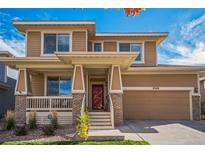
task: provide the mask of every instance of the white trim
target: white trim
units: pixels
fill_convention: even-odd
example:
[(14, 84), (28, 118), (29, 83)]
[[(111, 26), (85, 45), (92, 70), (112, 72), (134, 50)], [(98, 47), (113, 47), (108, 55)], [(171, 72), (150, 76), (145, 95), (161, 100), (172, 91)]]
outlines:
[[(92, 41), (92, 52), (99, 53), (100, 53), (104, 52), (104, 41)], [(100, 52), (96, 52), (95, 49), (94, 43), (95, 44), (96, 43), (101, 43), (101, 51)]]
[[(64, 77), (70, 79), (72, 84), (72, 77), (70, 75), (60, 74), (53, 74), (45, 73), (44, 76), (44, 96), (52, 97), (52, 96), (48, 96), (47, 93), (48, 95), (48, 90), (47, 92), (48, 88), (47, 87), (48, 77), (57, 77), (59, 80)], [(57, 96), (58, 97), (72, 97), (70, 95), (66, 96), (59, 96), (61, 95)], [(59, 90), (60, 88), (60, 83), (59, 85)], [(54, 97), (56, 96), (53, 96), (53, 98)], [(72, 93), (71, 94), (72, 96)]]
[[(120, 66), (118, 65), (112, 65), (111, 72), (110, 84), (109, 87), (110, 85), (109, 89), (109, 93), (123, 93), (122, 83), (121, 74)], [(118, 73), (120, 82), (120, 90), (112, 90), (113, 75), (114, 68), (115, 67), (119, 68), (118, 69)]]
[(59, 51), (57, 50), (58, 42), (57, 44), (58, 40), (58, 34), (63, 34), (61, 33), (69, 34), (69, 51), (67, 52), (72, 52), (72, 32), (74, 31), (61, 30), (55, 31), (57, 30), (43, 30), (45, 31), (40, 31), (41, 33), (41, 55), (39, 56), (55, 56), (55, 52), (51, 54), (48, 54), (44, 53), (44, 35), (47, 34), (56, 34), (56, 51)]
[(161, 32), (157, 33), (96, 33), (96, 36), (168, 36), (168, 33), (166, 32), (159, 33)]
[(29, 56), (28, 55), (28, 51), (26, 50), (28, 50), (27, 46), (28, 40), (28, 32), (25, 32), (25, 57)]
[[(136, 44), (134, 43), (138, 44), (142, 44), (142, 51), (141, 52), (142, 56), (142, 60), (140, 61), (134, 61), (133, 64), (145, 64), (145, 54), (144, 47), (145, 41), (117, 41), (117, 52), (120, 52), (120, 46), (119, 48), (120, 43), (123, 43)], [(129, 52), (133, 53), (137, 53), (139, 52), (134, 52), (130, 51)]]
[(154, 86), (156, 87), (123, 87), (123, 90), (130, 91), (192, 91), (190, 92), (194, 93), (194, 87), (160, 87)]
[(95, 24), (95, 21), (13, 21), (12, 23), (15, 25), (87, 25), (91, 24), (91, 25)]

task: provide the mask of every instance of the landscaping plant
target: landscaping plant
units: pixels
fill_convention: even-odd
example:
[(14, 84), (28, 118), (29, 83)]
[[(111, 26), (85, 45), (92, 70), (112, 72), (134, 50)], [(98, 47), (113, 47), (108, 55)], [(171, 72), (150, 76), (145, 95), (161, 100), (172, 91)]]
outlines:
[(57, 116), (57, 112), (55, 111), (54, 110), (51, 114), (51, 123), (54, 129), (60, 128), (59, 127), (59, 125)]
[(25, 126), (16, 126), (15, 129), (15, 135), (18, 136), (23, 136), (27, 134), (27, 131)]
[(87, 112), (84, 112), (83, 114), (79, 116), (77, 128), (77, 132), (78, 134), (82, 139), (87, 140), (88, 138), (89, 123), (89, 116)]
[(51, 125), (47, 125), (43, 127), (42, 128), (42, 132), (43, 130), (44, 134), (50, 136), (55, 134), (53, 126), (50, 124)]
[(31, 129), (36, 129), (37, 127), (36, 113), (37, 112), (30, 112), (29, 115), (29, 122), (28, 127)]
[(12, 111), (7, 111), (5, 118), (5, 128), (8, 130), (10, 130), (15, 128), (15, 113)]

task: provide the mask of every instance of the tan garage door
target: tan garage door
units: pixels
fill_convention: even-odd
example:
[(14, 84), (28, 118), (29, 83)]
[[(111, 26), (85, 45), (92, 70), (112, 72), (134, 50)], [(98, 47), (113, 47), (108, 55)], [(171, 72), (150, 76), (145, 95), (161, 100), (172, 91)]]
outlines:
[(189, 120), (190, 118), (189, 92), (187, 91), (124, 91), (123, 94), (123, 109), (124, 119), (160, 119), (185, 120)]

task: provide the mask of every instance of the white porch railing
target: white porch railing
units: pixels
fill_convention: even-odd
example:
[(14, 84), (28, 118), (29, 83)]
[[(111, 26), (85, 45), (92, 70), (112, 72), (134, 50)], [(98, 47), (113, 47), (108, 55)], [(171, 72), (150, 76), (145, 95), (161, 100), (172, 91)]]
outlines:
[(114, 109), (111, 96), (109, 93), (109, 105), (111, 117), (112, 128), (114, 128)]
[(26, 120), (28, 124), (29, 118), (29, 113), (33, 111), (37, 113), (36, 114), (37, 124), (50, 124), (51, 120), (50, 121), (50, 116), (52, 111), (56, 111), (57, 112), (58, 120), (59, 124), (72, 124), (72, 97), (51, 96), (50, 96), (28, 96), (26, 102)]
[(37, 111), (40, 110), (49, 110), (51, 113), (51, 111), (66, 110), (72, 110), (72, 97), (68, 97), (54, 96), (30, 96), (32, 97), (27, 97), (26, 105), (26, 109), (29, 110)]

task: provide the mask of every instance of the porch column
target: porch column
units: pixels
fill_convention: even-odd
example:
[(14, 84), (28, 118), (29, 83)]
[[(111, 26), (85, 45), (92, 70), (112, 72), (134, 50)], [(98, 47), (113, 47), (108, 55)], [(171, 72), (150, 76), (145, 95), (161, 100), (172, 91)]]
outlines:
[(17, 126), (22, 126), (26, 124), (26, 96), (31, 94), (31, 88), (30, 77), (28, 71), (25, 69), (19, 69), (18, 78), (16, 83), (15, 96), (15, 121)]
[(113, 65), (111, 70), (110, 85), (110, 93), (113, 105), (114, 111), (114, 123), (115, 125), (119, 125), (123, 123), (123, 111), (122, 96), (123, 92), (122, 87), (122, 82), (121, 75), (120, 66), (116, 65)]
[(193, 120), (201, 120), (201, 99), (200, 95), (193, 95), (192, 98), (192, 110)]
[(74, 67), (74, 71), (72, 87), (73, 102), (72, 113), (72, 121), (74, 125), (76, 125), (78, 117), (79, 117), (81, 110), (82, 103), (85, 92), (85, 87), (84, 76), (83, 69), (82, 65), (75, 65)]

